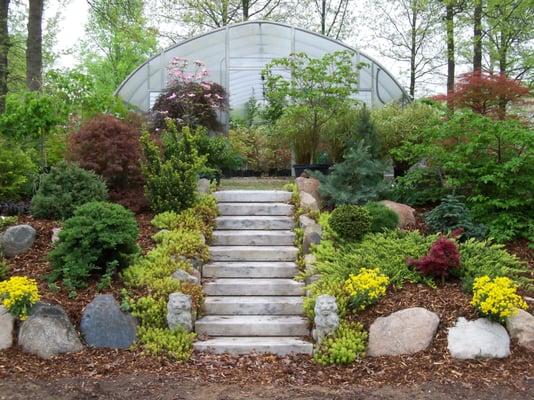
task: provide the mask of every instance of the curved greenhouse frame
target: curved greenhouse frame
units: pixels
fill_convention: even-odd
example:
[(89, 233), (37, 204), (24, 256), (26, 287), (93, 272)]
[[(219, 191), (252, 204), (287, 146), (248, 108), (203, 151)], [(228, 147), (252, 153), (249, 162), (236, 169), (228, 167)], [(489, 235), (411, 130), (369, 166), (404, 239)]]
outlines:
[(286, 57), (295, 52), (304, 52), (311, 57), (320, 58), (325, 54), (341, 50), (353, 51), (355, 63), (363, 62), (367, 65), (360, 70), (358, 98), (374, 108), (393, 101), (408, 102), (409, 96), (396, 79), (378, 62), (360, 51), (331, 38), (303, 29), (275, 22), (259, 21), (252, 21), (227, 26), (186, 40), (163, 51), (140, 66), (125, 79), (116, 92), (124, 101), (147, 112), (167, 83), (167, 67), (175, 56), (204, 62), (210, 74), (208, 78), (224, 86), (230, 94), (230, 108), (237, 113), (252, 96), (261, 102), (263, 98), (263, 82), (261, 71), (265, 65), (274, 58)]

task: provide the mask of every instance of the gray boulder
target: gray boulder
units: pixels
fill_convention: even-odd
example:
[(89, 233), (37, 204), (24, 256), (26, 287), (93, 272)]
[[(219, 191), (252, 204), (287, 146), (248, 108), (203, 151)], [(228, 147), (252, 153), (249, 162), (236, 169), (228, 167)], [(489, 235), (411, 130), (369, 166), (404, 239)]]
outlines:
[(192, 275), (183, 270), (179, 269), (172, 274), (172, 278), (176, 279), (182, 282), (187, 282), (196, 284), (200, 283), (198, 277)]
[(32, 226), (24, 224), (26, 225), (18, 225), (9, 227), (4, 233), (1, 238), (1, 247), (4, 255), (9, 258), (14, 257), (25, 252), (31, 248), (36, 238), (36, 231)]
[(380, 317), (375, 320), (370, 327), (367, 354), (372, 356), (411, 354), (424, 350), (431, 344), (439, 324), (439, 317), (434, 313), (423, 308), (416, 307), (402, 310), (393, 313), (386, 317)]
[(399, 218), (399, 228), (403, 229), (412, 226), (416, 223), (415, 216), (415, 209), (407, 205), (400, 203), (395, 202), (388, 200), (383, 200), (379, 202), (397, 214)]
[(314, 309), (315, 316), (314, 321), (314, 328), (312, 332), (312, 335), (316, 342), (320, 342), (325, 337), (334, 332), (338, 328), (339, 324), (338, 308), (337, 306), (335, 297), (328, 295), (322, 295), (317, 297)]
[(319, 210), (319, 205), (316, 199), (310, 194), (305, 192), (301, 192), (300, 195), (300, 207), (306, 212), (318, 212)]
[(84, 349), (78, 336), (67, 315), (61, 306), (42, 303), (37, 303), (33, 308), (31, 314), (28, 319), (23, 322), (20, 328), (18, 338), (18, 342), (24, 351), (46, 359), (63, 353), (78, 352)]
[(314, 244), (319, 244), (321, 240), (322, 234), (322, 227), (318, 224), (312, 224), (314, 225), (309, 225), (304, 229), (303, 240), (303, 250), (304, 254), (309, 254), (311, 251), (311, 246)]
[(126, 349), (131, 346), (136, 340), (136, 331), (137, 327), (135, 319), (131, 315), (124, 313), (112, 295), (108, 294), (104, 295), (97, 295), (89, 305), (83, 311), (80, 327), (81, 332), (87, 344), (92, 347), (99, 348)]
[(531, 351), (534, 351), (534, 316), (527, 312), (523, 310), (518, 310), (517, 314), (508, 318), (506, 322), (506, 326), (510, 335), (512, 339), (517, 339), (519, 345)]
[(301, 228), (305, 229), (307, 226), (316, 224), (315, 220), (304, 214), (299, 216), (299, 223)]
[(304, 192), (309, 194), (313, 196), (317, 201), (319, 205), (321, 202), (321, 197), (319, 193), (320, 181), (315, 178), (305, 177), (301, 176), (296, 178), (295, 182), (298, 188), (299, 192), (303, 193)]
[(191, 332), (193, 328), (192, 301), (191, 296), (180, 293), (171, 293), (169, 297), (167, 305), (167, 321), (169, 328), (173, 329), (176, 328), (181, 328), (187, 332)]
[(202, 194), (209, 194), (211, 190), (210, 186), (210, 182), (209, 180), (205, 178), (202, 178), (198, 180), (197, 185), (197, 191)]
[(454, 358), (464, 359), (487, 358), (503, 358), (510, 355), (510, 339), (505, 328), (499, 324), (492, 322), (485, 318), (469, 321), (461, 316), (457, 321), (455, 326), (449, 329), (448, 336), (448, 350)]
[(6, 308), (0, 305), (0, 350), (6, 349), (12, 346), (13, 340), (14, 318), (9, 312)]

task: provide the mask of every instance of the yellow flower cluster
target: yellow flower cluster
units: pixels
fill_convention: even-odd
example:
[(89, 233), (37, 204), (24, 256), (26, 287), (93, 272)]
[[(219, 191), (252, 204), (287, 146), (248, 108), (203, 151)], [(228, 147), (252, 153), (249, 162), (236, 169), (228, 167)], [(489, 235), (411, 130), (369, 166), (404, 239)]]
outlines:
[(514, 315), (520, 309), (526, 309), (527, 305), (523, 298), (516, 293), (516, 286), (511, 279), (504, 277), (498, 277), (492, 280), (489, 276), (483, 276), (475, 279), (473, 286), (473, 298), (471, 303), (482, 315), (494, 320), (504, 323), (507, 317)]
[(386, 275), (382, 274), (378, 268), (374, 269), (370, 269), (362, 268), (358, 274), (356, 275), (351, 274), (345, 282), (344, 287), (345, 292), (352, 298), (351, 304), (353, 309), (362, 310), (367, 306), (374, 303), (381, 297), (385, 295), (387, 287), (389, 284), (389, 279)]
[(26, 319), (31, 308), (40, 298), (36, 281), (25, 277), (19, 277), (15, 276), (5, 281), (0, 282), (0, 300), (2, 305), (12, 314), (18, 317), (22, 320)]

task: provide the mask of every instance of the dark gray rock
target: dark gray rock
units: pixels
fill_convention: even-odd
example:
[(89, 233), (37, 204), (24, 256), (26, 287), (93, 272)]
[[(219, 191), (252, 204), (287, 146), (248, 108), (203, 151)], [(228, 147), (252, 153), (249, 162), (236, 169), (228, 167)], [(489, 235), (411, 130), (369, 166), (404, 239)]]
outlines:
[(20, 328), (18, 338), (18, 342), (24, 351), (33, 354), (37, 355), (42, 358), (49, 358), (62, 353), (78, 352), (84, 349), (79, 338), (67, 315), (61, 306), (42, 303), (37, 303), (33, 308), (29, 318), (23, 322)]
[(319, 244), (321, 240), (322, 232), (322, 227), (318, 224), (312, 224), (314, 225), (309, 225), (304, 229), (303, 240), (303, 250), (304, 254), (309, 254), (311, 251), (311, 246), (315, 244)]
[(97, 295), (94, 299), (85, 309), (82, 316), (80, 327), (81, 332), (87, 344), (92, 347), (99, 348), (103, 348), (124, 349), (130, 347), (136, 340), (136, 334), (137, 326), (134, 318), (130, 315), (122, 311), (113, 296), (109, 295)]
[(16, 225), (8, 228), (1, 237), (0, 244), (4, 255), (9, 258), (14, 257), (25, 252), (31, 248), (36, 237), (36, 231), (31, 225)]

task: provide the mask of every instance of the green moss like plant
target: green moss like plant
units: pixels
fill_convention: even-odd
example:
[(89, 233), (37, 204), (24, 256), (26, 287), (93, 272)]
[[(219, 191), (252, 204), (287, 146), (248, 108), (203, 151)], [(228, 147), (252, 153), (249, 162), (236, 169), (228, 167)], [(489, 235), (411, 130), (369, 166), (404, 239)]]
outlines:
[(353, 205), (342, 205), (335, 209), (330, 216), (329, 220), (329, 224), (333, 231), (337, 234), (340, 239), (350, 241), (358, 241), (362, 239), (366, 233), (370, 232), (372, 219), (368, 210), (362, 207)]
[(177, 361), (187, 361), (191, 356), (193, 348), (193, 342), (196, 337), (196, 333), (188, 333), (179, 329), (153, 328), (141, 327), (137, 332), (139, 341), (143, 346), (143, 350), (152, 355), (166, 355)]
[(357, 359), (364, 358), (368, 334), (363, 330), (363, 326), (359, 323), (342, 321), (340, 325), (333, 335), (323, 339), (318, 346), (314, 354), (314, 361), (322, 365), (341, 364), (350, 364)]

